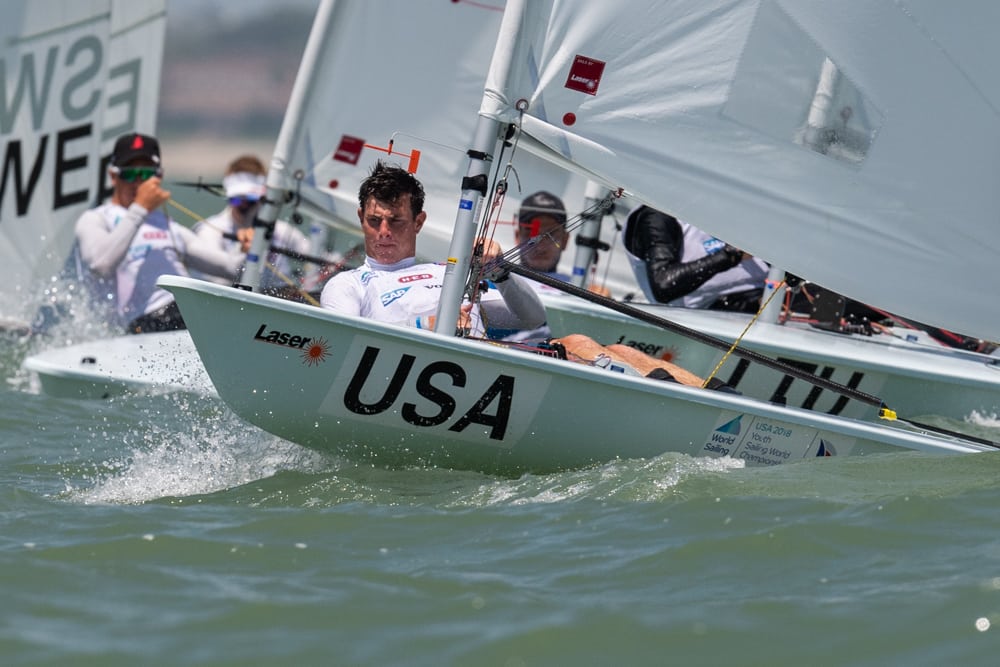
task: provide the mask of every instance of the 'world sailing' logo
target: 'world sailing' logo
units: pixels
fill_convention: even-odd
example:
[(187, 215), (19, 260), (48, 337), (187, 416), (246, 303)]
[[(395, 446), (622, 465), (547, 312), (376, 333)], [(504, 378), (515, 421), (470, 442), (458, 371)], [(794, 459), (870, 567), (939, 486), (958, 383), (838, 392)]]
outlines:
[(735, 447), (738, 437), (741, 432), (741, 420), (743, 416), (742, 414), (717, 428), (712, 434), (709, 442), (704, 444), (704, 451), (708, 451), (716, 453), (722, 456), (727, 456)]

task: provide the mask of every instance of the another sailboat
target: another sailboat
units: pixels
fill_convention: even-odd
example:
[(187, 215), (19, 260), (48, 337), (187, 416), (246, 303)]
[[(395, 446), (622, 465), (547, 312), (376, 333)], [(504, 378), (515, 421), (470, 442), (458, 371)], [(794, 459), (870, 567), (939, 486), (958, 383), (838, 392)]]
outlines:
[(4, 268), (4, 281), (0, 289), (0, 318), (9, 329), (27, 330), (44, 295), (50, 302), (79, 297), (60, 294), (50, 280), (59, 272), (72, 247), (74, 222), (84, 210), (103, 198), (106, 192), (106, 165), (114, 140), (122, 133), (135, 130), (149, 131), (155, 126), (165, 30), (165, 0), (135, 3), (108, 0), (72, 4), (55, 0), (28, 0), (4, 3), (1, 27), (4, 92), (0, 109), (0, 133), (4, 138), (3, 174), (0, 189), (0, 263)]
[[(670, 451), (699, 456), (732, 456), (754, 465), (770, 465), (816, 457), (910, 450), (943, 453), (992, 451), (993, 443), (918, 432), (908, 427), (870, 421), (876, 412), (891, 417), (875, 397), (853, 396), (869, 407), (864, 419), (848, 419), (738, 396), (623, 375), (543, 356), (451, 336), (446, 325), (435, 333), (372, 322), (249, 292), (177, 277), (163, 277), (159, 283), (175, 294), (202, 360), (221, 398), (241, 417), (273, 433), (314, 448), (347, 453), (389, 465), (429, 464), (503, 472), (542, 471), (586, 465), (619, 457), (647, 457)], [(652, 130), (664, 119), (640, 114), (618, 102), (593, 119), (591, 103), (606, 84), (600, 65), (610, 73), (633, 62), (639, 47), (643, 54), (682, 45), (710, 59), (720, 37), (701, 33), (721, 18), (720, 34), (730, 32), (734, 21), (748, 31), (779, 3), (610, 6), (596, 3), (582, 16), (566, 3), (508, 3), (472, 144), (466, 184), (473, 185), (488, 168), (481, 158), (493, 154), (509, 123), (543, 158), (571, 166), (612, 187), (628, 187), (632, 176), (642, 186), (670, 172), (665, 169), (638, 179), (635, 172), (656, 167), (644, 157), (645, 145), (614, 140), (617, 153), (601, 144), (603, 122)], [(301, 179), (288, 170), (318, 67), (345, 4), (324, 1), (317, 16), (268, 176), (268, 204), (260, 213), (265, 224), (275, 219), (288, 192), (296, 192)], [(455, 321), (470, 261), (470, 248), (485, 193), (473, 186), (462, 190), (438, 323)], [(660, 100), (651, 110), (685, 109), (684, 98), (675, 102), (646, 90), (640, 101)], [(722, 188), (715, 180), (691, 181), (711, 193)], [(628, 15), (624, 33), (612, 29), (621, 14)], [(761, 199), (759, 207), (780, 213), (782, 200), (773, 205)], [(739, 44), (724, 51), (738, 62)], [(663, 206), (662, 196), (648, 201)], [(685, 93), (669, 85), (666, 92)]]
[[(464, 173), (465, 152), (453, 138), (472, 135), (474, 119), (462, 110), (479, 103), (489, 52), (499, 32), (502, 3), (381, 4), (338, 2), (335, 19), (315, 61), (320, 74), (303, 93), (302, 111), (282, 167), (290, 177), (285, 186), (309, 206), (303, 209), (333, 211), (349, 234), (356, 234), (357, 186), (392, 139), (393, 157), (406, 165), (415, 149), (422, 151), (417, 172), (426, 189), (428, 218), (417, 251), (431, 259), (445, 258), (453, 229), (454, 187)], [(741, 344), (750, 349), (776, 356), (890, 401), (907, 414), (935, 414), (961, 420), (975, 411), (988, 415), (1000, 412), (1000, 371), (996, 359), (888, 336), (837, 335), (805, 326), (779, 325), (773, 320), (760, 320)], [(605, 343), (620, 341), (674, 360), (704, 375), (712, 371), (724, 353), (680, 335), (563, 294), (549, 292), (543, 296), (555, 334), (582, 331)], [(758, 366), (747, 368), (734, 356), (719, 373), (747, 395), (847, 415), (861, 415), (865, 409), (827, 392), (817, 401), (815, 387)], [(540, 188), (558, 193), (568, 203), (583, 206), (586, 180), (521, 151), (500, 218), (508, 222), (522, 197)], [(732, 342), (742, 333), (749, 317), (658, 306), (639, 306), (657, 316)], [(621, 248), (602, 255), (596, 267), (600, 278), (618, 297), (638, 289)], [(357, 80), (394, 81), (394, 94), (408, 102), (405, 114), (394, 105), (342, 102)], [(574, 278), (593, 279), (586, 260), (574, 263)], [(613, 246), (617, 239), (613, 226), (605, 225), (600, 241)], [(514, 236), (502, 225), (496, 238), (506, 247)], [(400, 35), (399, 39), (381, 39), (387, 34)], [(457, 33), (468, 39), (451, 39)]]

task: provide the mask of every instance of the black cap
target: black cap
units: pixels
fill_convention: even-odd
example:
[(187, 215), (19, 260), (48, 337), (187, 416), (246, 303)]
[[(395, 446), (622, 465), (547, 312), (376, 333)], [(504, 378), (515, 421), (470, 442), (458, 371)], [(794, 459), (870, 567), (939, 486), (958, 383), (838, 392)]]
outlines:
[(560, 224), (565, 225), (567, 220), (566, 211), (562, 199), (546, 191), (540, 191), (530, 195), (523, 200), (517, 215), (520, 224), (530, 224), (532, 216), (546, 215), (556, 219)]
[(137, 133), (130, 133), (117, 138), (111, 157), (111, 164), (117, 166), (125, 165), (134, 160), (141, 158), (152, 161), (156, 165), (160, 165), (160, 151), (157, 139), (151, 136)]

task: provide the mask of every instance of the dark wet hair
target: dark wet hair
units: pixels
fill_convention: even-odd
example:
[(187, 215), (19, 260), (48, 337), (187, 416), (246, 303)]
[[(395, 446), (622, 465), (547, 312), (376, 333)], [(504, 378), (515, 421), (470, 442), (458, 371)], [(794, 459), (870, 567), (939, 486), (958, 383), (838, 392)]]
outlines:
[(381, 160), (376, 163), (369, 176), (361, 183), (359, 190), (359, 202), (362, 209), (366, 206), (367, 201), (371, 198), (394, 205), (404, 194), (409, 194), (412, 213), (416, 217), (423, 209), (425, 195), (423, 187), (417, 179), (403, 168), (393, 165), (385, 164)]

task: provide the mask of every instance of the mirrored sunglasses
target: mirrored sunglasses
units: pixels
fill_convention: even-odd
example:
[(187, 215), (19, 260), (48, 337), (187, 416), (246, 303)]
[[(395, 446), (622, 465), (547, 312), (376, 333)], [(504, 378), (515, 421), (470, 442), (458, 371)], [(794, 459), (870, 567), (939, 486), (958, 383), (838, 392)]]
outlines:
[(237, 197), (232, 197), (228, 198), (229, 205), (242, 211), (244, 211), (259, 203), (259, 197), (253, 196), (239, 196)]
[(156, 176), (161, 178), (163, 173), (161, 168), (153, 166), (142, 166), (138, 167), (122, 167), (117, 170), (117, 177), (128, 183), (140, 182)]

